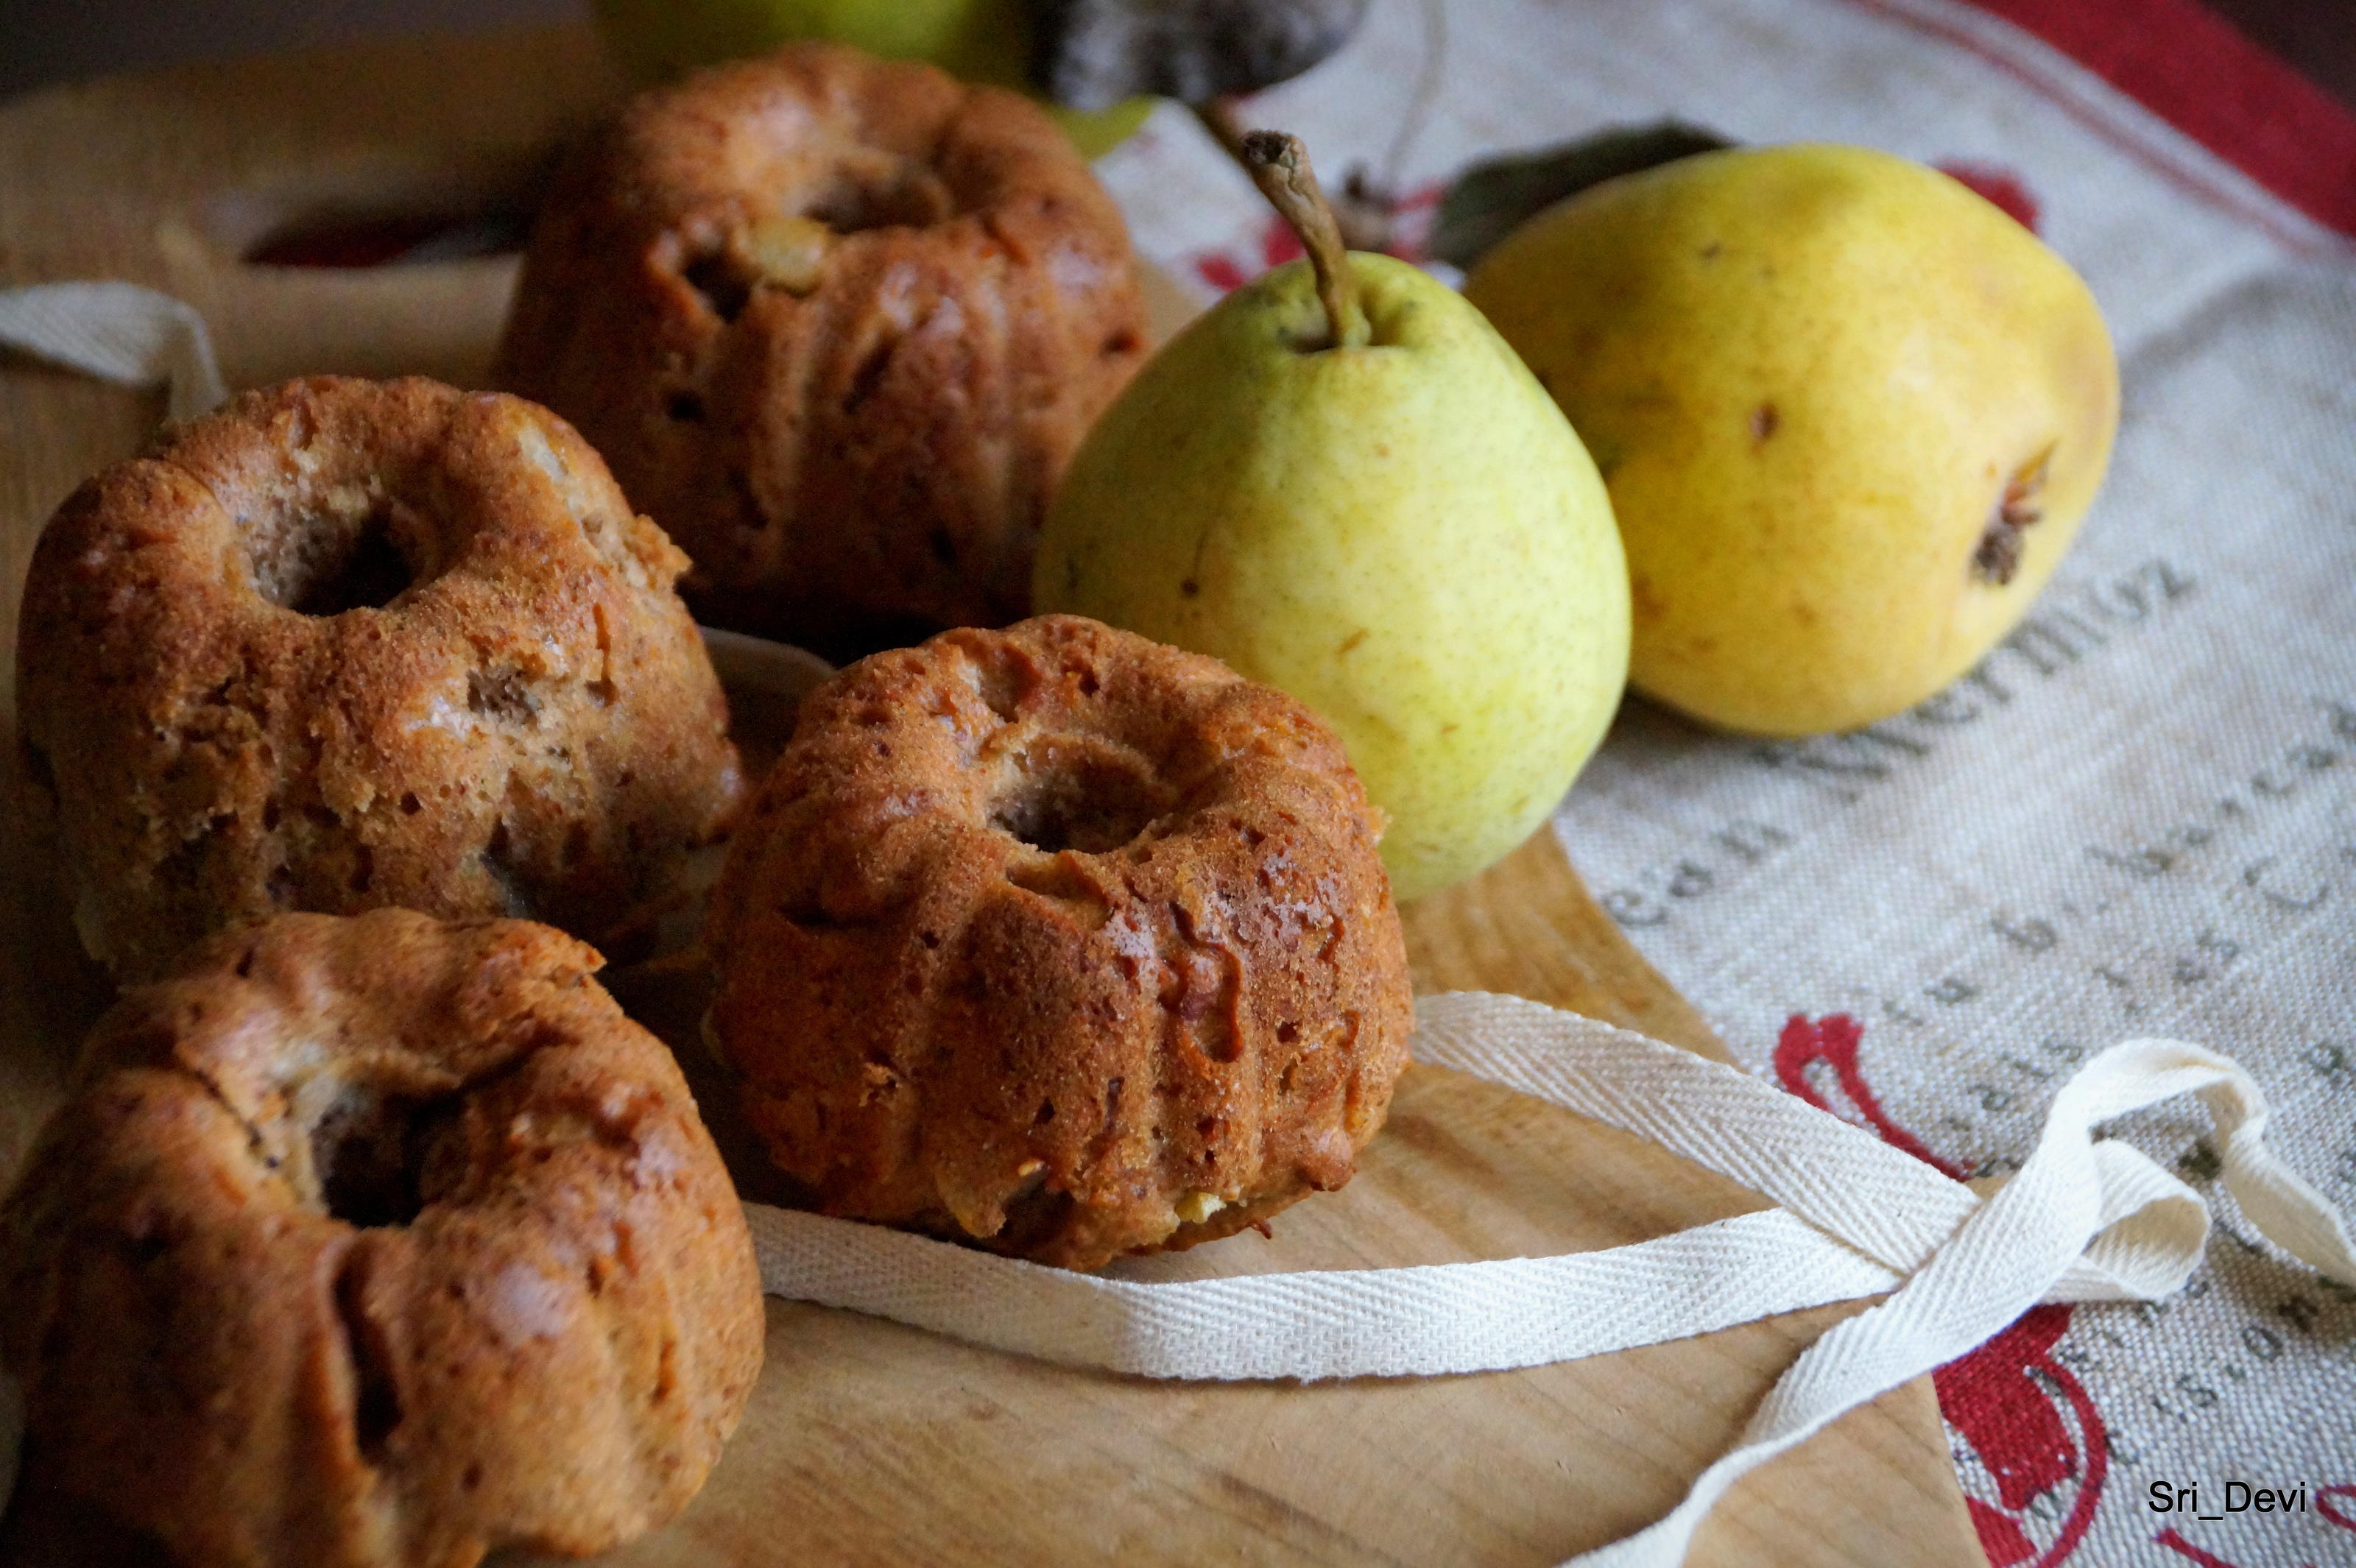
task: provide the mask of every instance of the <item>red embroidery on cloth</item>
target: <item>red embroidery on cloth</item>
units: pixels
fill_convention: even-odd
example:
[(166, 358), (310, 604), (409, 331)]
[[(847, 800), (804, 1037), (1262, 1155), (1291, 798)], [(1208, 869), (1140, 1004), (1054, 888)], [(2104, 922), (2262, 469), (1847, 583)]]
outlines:
[[(2108, 1442), (2105, 1425), (2085, 1388), (2051, 1353), (2071, 1321), (2072, 1307), (2052, 1304), (2035, 1307), (1987, 1343), (1933, 1373), (1943, 1417), (1963, 1438), (1997, 1487), (1999, 1507), (1968, 1496), (1967, 1504), (1980, 1543), (1993, 1568), (2052, 1568), (2074, 1552), (2091, 1527), (2107, 1476)], [(1819, 1109), (1835, 1110), (1808, 1074), (1821, 1063), (1860, 1121), (1889, 1144), (1959, 1180), (1967, 1168), (1938, 1156), (1887, 1113), (1864, 1078), (1858, 1060), (1863, 1027), (1849, 1015), (1792, 1015), (1782, 1031), (1772, 1061), (1780, 1085)], [(2031, 1531), (2045, 1533), (2034, 1505), (2075, 1480), (2076, 1498), (2041, 1554)]]
[(1805, 1070), (1819, 1061), (1829, 1068), (1838, 1086), (1863, 1122), (1884, 1141), (1957, 1180), (1968, 1174), (1966, 1168), (1941, 1158), (1887, 1115), (1864, 1080), (1857, 1062), (1863, 1028), (1847, 1014), (1832, 1014), (1813, 1022), (1804, 1015), (1794, 1014), (1783, 1028), (1772, 1060), (1775, 1076), (1782, 1086), (1812, 1105), (1829, 1112), (1835, 1109), (1810, 1082)]
[(1283, 219), (1272, 215), (1259, 227), (1255, 257), (1240, 258), (1232, 251), (1205, 252), (1196, 258), (1194, 264), (1198, 276), (1223, 293), (1233, 291), (1260, 274), (1304, 254), (1302, 244)]
[(1999, 208), (2033, 233), (2038, 232), (2040, 205), (2019, 175), (2000, 165), (1973, 161), (1957, 160), (1938, 163), (1935, 167)]
[(2205, 1568), (2240, 1568), (2235, 1564), (2196, 1546), (2188, 1541), (2172, 1526), (2154, 1536), (2154, 1541)]
[[(1968, 0), (2061, 51), (2072, 62), (2057, 73), (2026, 52), (1989, 42), (1975, 30), (1898, 0), (1848, 0), (1852, 5), (1972, 54), (2025, 85), (2126, 155), (2209, 204), (2251, 223), (2294, 251), (2315, 253), (2314, 241), (2189, 160), (2162, 153), (2112, 112), (2085, 103), (2068, 76), (2091, 69), (2308, 217), (2345, 235), (2356, 235), (2356, 116), (2195, 0)], [(2231, 69), (2203, 69), (2204, 61), (2229, 59)], [(2096, 40), (2129, 40), (2124, 50), (2108, 49)], [(2154, 67), (2177, 83), (2164, 88), (2154, 78)], [(2283, 131), (2294, 155), (2282, 156)]]
[(1992, 1568), (2014, 1568), (2036, 1556), (2037, 1547), (2008, 1515), (1976, 1498), (1966, 1496), (1967, 1510), (1985, 1555)]
[(2036, 1307), (1975, 1353), (1940, 1369), (1933, 1376), (1943, 1413), (1981, 1455), (2005, 1508), (2016, 1511), (2077, 1473), (2077, 1453), (2060, 1413), (2049, 1398), (2020, 1399), (2030, 1370), (2053, 1371), (2050, 1353), (2068, 1325), (2071, 1311), (2063, 1305)]
[[(2242, 1566), (2193, 1544), (2171, 1525), (2153, 1537), (2154, 1542), (2173, 1552), (2203, 1568), (2242, 1568)], [(2298, 1568), (2317, 1568), (2314, 1563), (2302, 1562)]]
[(2356, 234), (2356, 115), (2315, 82), (2277, 58), (2199, 0), (1973, 0), (1974, 4), (2058, 49), (2320, 224)]
[[(2342, 1483), (2319, 1488), (2316, 1496), (2316, 1510), (2326, 1520), (2345, 1531), (2356, 1533), (2356, 1483)], [(2342, 1512), (2337, 1505), (2339, 1499), (2345, 1499), (2349, 1506), (2348, 1511)]]
[(1241, 267), (1225, 252), (1208, 252), (1195, 258), (1194, 265), (1198, 276), (1210, 286), (1224, 294), (1242, 286), (1249, 281)]
[[(2092, 1524), (2107, 1477), (2107, 1433), (2089, 1393), (2051, 1353), (2071, 1321), (2072, 1307), (2050, 1304), (2034, 1308), (1977, 1349), (1933, 1373), (1943, 1417), (1965, 1439), (1997, 1485), (1999, 1501), (2011, 1518), (1983, 1506), (1973, 1512), (1986, 1552), (2001, 1568), (2028, 1558), (2002, 1558), (1983, 1520), (1984, 1514), (2014, 1525), (2010, 1536), (2027, 1539), (2018, 1523), (2039, 1499), (2076, 1479), (2075, 1502), (2036, 1565), (2040, 1568), (2062, 1563), (2079, 1545)], [(2074, 1442), (2056, 1393), (2076, 1422), (2078, 1438)]]

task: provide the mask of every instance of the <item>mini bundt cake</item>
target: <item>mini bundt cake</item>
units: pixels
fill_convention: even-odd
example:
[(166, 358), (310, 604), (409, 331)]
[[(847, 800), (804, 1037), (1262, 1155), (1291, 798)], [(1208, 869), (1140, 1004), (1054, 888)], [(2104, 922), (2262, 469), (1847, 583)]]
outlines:
[(529, 402), (426, 382), (319, 379), (245, 395), (84, 485), (48, 524), (30, 569), (19, 636), (17, 708), (31, 773), (56, 800), (77, 924), (90, 952), (125, 978), (149, 976), (201, 934), (293, 909), (342, 913), (396, 904), (446, 916), (530, 915), (605, 943), (671, 888), (691, 850), (720, 834), (744, 794), (723, 700), (695, 627), (671, 586), (686, 561), (656, 526), (632, 514), (597, 456), (568, 426)]
[(1131, 250), (1119, 209), (1047, 114), (1019, 95), (830, 45), (804, 44), (642, 96), (566, 165), (541, 206), (498, 359), (498, 382), (572, 419), (605, 456), (628, 495), (676, 537), (696, 562), (684, 586), (704, 619), (841, 655), (905, 643), (948, 625), (1002, 624), (1027, 613), (1034, 540), (1055, 486), (1082, 435), (1145, 356), (1147, 325)]
[(24, 1390), (27, 1435), (19, 1505), (67, 1509), (96, 1538), (144, 1543), (135, 1560), (198, 1568), (466, 1568), (502, 1543), (584, 1554), (621, 1543), (674, 1516), (699, 1489), (742, 1412), (761, 1364), (765, 1320), (752, 1243), (731, 1183), (672, 1058), (594, 983), (595, 953), (549, 927), (509, 920), (451, 923), (392, 909), (349, 919), (300, 913), (212, 939), (102, 1019), (87, 1045), (73, 1097), (51, 1118), (0, 1215), (0, 1360)]
[(1376, 846), (1376, 820), (1333, 735), (1301, 703), (1214, 662), (1076, 617), (1052, 616), (998, 631), (963, 630), (866, 659), (817, 689), (731, 848), (705, 931), (720, 980), (709, 1028), (776, 1162), (821, 1211), (917, 1229), (1065, 1266), (1090, 1269), (1123, 1253), (1187, 1246), (1255, 1223), (1309, 1192), (1340, 1188), (1384, 1118), (1413, 1025), (1402, 933)]

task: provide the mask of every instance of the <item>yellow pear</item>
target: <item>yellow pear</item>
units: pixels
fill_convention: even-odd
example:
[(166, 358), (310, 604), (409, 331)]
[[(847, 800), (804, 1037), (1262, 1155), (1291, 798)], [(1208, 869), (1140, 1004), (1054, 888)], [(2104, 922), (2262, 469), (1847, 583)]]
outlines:
[(1038, 609), (1072, 611), (1204, 653), (1301, 698), (1334, 727), (1371, 797), (1390, 817), (1381, 848), (1398, 897), (1410, 899), (1475, 872), (1518, 845), (1555, 805), (1608, 725), (1625, 679), (1628, 612), (1626, 571), (1601, 482), (1575, 433), (1516, 357), (1462, 297), (1415, 268), (1382, 256), (1344, 253), (1323, 205), (1286, 211), (1307, 233), (1312, 258), (1274, 271), (1207, 312), (1151, 360), (1084, 442), (1066, 477), (1041, 538), (1033, 590)]
[(2119, 412), (2116, 357), (2093, 295), (2070, 268), (2014, 219), (1946, 176), (1891, 155), (1849, 146), (1794, 145), (1706, 153), (1597, 186), (1531, 219), (1477, 265), (1466, 291), (1554, 394), (1603, 470), (1627, 550), (1635, 607), (1631, 684), (1704, 720), (1740, 731), (1787, 736), (1854, 728), (1904, 709), (1963, 674), (2014, 624), (2063, 554), (2104, 473)]

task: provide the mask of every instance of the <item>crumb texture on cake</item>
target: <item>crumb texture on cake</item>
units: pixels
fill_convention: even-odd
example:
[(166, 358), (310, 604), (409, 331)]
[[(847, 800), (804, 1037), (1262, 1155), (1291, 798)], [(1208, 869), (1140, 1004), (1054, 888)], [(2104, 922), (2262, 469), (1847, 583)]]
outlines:
[(686, 855), (721, 832), (744, 793), (722, 693), (674, 581), (686, 560), (658, 527), (632, 512), (595, 453), (562, 421), (524, 400), (412, 379), (385, 382), (321, 377), (242, 395), (216, 414), (168, 431), (146, 455), (101, 473), (69, 498), (43, 532), (28, 577), (19, 638), (18, 710), (27, 764), (57, 809), (77, 923), (91, 953), (129, 979), (151, 975), (202, 934), (293, 910), (346, 913), (395, 904), (445, 915), (541, 918), (603, 943), (679, 879)]
[(720, 980), (712, 1029), (776, 1161), (822, 1211), (911, 1227), (1075, 1268), (1230, 1233), (1313, 1191), (1339, 1188), (1384, 1117), (1413, 1024), (1401, 930), (1376, 850), (1375, 816), (1333, 735), (1301, 703), (1216, 663), (1076, 617), (1050, 615), (999, 632), (960, 630), (862, 661), (807, 699), (795, 737), (756, 794), (715, 893), (705, 933)]
[(1004, 624), (1026, 614), (1036, 537), (1059, 477), (1086, 430), (1145, 357), (1148, 322), (1120, 211), (1051, 118), (1018, 93), (963, 84), (936, 69), (814, 43), (718, 69), (639, 98), (563, 167), (541, 208), (497, 365), (498, 384), (545, 403), (576, 423), (605, 456), (635, 503), (651, 512), (696, 561), (685, 585), (704, 618), (840, 655), (912, 641), (945, 626)]
[(443, 923), (407, 911), (347, 918), (296, 914), (203, 944), (168, 978), (127, 995), (88, 1040), (74, 1094), (48, 1124), (0, 1215), (0, 1358), (26, 1393), (25, 1494), (70, 1506), (80, 1534), (148, 1545), (139, 1559), (196, 1568), (461, 1568), (506, 1543), (580, 1554), (616, 1546), (673, 1516), (700, 1488), (741, 1413), (760, 1366), (765, 1319), (751, 1242), (731, 1184), (671, 1057), (594, 982), (594, 951), (545, 926), (505, 920)]

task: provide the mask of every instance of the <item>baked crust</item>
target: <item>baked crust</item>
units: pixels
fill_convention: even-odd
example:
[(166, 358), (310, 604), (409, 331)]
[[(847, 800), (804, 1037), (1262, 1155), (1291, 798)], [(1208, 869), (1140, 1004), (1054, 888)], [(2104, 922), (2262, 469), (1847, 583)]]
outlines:
[(652, 513), (697, 562), (684, 585), (704, 618), (841, 656), (908, 642), (948, 625), (1004, 624), (1027, 613), (1036, 535), (1070, 453), (1146, 354), (1146, 315), (1120, 212), (1053, 121), (1023, 96), (836, 46), (804, 43), (639, 97), (560, 173), (537, 220), (497, 365), (498, 382), (572, 419), (605, 455), (634, 502)]
[(1402, 933), (1376, 848), (1376, 816), (1332, 733), (1304, 706), (1219, 664), (1076, 617), (1050, 615), (999, 632), (964, 630), (863, 660), (808, 697), (795, 737), (758, 791), (716, 890), (705, 933), (720, 978), (712, 1029), (775, 1160), (821, 1211), (923, 1230), (1068, 1267), (1091, 1268), (1123, 1253), (1189, 1245), (1250, 1225), (1312, 1191), (1340, 1188), (1383, 1119), (1413, 1024)]
[(681, 874), (686, 855), (721, 832), (744, 791), (720, 688), (673, 581), (686, 562), (658, 528), (631, 513), (596, 454), (563, 422), (525, 401), (414, 379), (387, 382), (321, 378), (247, 394), (83, 485), (48, 524), (30, 569), (18, 645), (18, 715), (36, 777), (54, 794), (78, 924), (88, 950), (125, 978), (149, 976), (205, 933), (295, 909), (343, 913), (395, 904), (438, 914), (535, 916), (607, 942)]
[(594, 951), (547, 927), (507, 920), (452, 923), (391, 909), (351, 919), (297, 913), (202, 944), (167, 979), (125, 996), (89, 1038), (71, 1100), (49, 1120), (0, 1219), (0, 1354), (26, 1393), (27, 1493), (70, 1498), (160, 1562), (339, 1568), (470, 1564), (501, 1543), (584, 1554), (617, 1544), (673, 1516), (699, 1488), (742, 1411), (760, 1365), (765, 1317), (750, 1239), (732, 1187), (672, 1058), (594, 982)]

